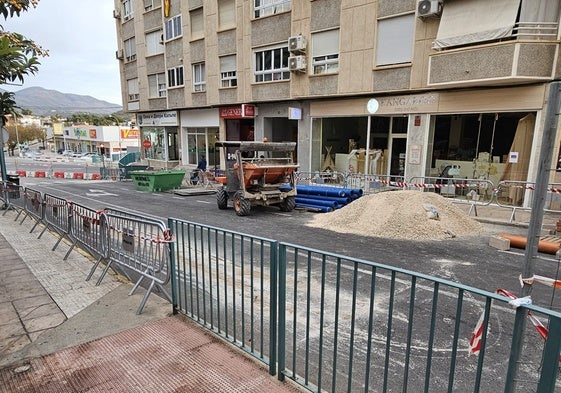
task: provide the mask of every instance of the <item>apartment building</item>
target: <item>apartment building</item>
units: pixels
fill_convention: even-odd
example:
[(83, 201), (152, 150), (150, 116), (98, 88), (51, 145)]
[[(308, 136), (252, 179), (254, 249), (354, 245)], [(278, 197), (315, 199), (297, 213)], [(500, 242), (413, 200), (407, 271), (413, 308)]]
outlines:
[[(145, 157), (163, 167), (196, 165), (201, 155), (205, 155), (210, 167), (227, 165), (227, 158), (214, 151), (215, 140), (297, 141), (297, 159), (302, 171), (339, 170), (402, 176), (406, 179), (441, 175), (446, 168), (454, 167), (457, 176), (492, 180), (532, 180), (536, 174), (550, 82), (560, 79), (559, 44), (560, 0), (133, 0), (114, 0), (124, 108), (136, 114)], [(555, 160), (559, 153), (559, 136), (556, 141)]]

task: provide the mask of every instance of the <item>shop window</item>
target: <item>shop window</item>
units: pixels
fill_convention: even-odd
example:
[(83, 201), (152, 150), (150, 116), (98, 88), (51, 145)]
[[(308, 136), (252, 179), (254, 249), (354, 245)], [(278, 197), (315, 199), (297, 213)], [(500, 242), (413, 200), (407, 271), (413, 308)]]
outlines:
[(407, 14), (378, 20), (376, 50), (376, 66), (407, 63), (412, 62), (414, 40), (415, 18), (415, 14)]
[(187, 128), (187, 148), (188, 152), (187, 156), (188, 164), (196, 165), (202, 156), (205, 156), (207, 163), (207, 168), (209, 169), (219, 164), (219, 156), (217, 151), (215, 151), (215, 143), (219, 138), (219, 132), (218, 128), (212, 127), (207, 128)]
[(291, 8), (291, 0), (254, 0), (254, 17), (257, 18), (263, 17), (283, 12), (289, 11)]
[(255, 82), (266, 82), (280, 80), (290, 80), (290, 73), (288, 67), (288, 61), (289, 55), (288, 46), (283, 46), (281, 47), (277, 47), (260, 50), (255, 52)]
[(337, 73), (339, 69), (339, 29), (332, 30), (315, 33), (312, 34), (312, 66), (314, 74)]

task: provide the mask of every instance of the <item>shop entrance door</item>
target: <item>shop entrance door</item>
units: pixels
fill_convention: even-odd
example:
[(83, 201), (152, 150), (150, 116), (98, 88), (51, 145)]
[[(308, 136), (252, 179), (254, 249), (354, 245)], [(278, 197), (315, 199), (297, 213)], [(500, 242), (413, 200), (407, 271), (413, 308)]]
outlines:
[(394, 176), (404, 176), (406, 155), (406, 151), (407, 135), (393, 135), (390, 139), (390, 157), (387, 157), (390, 163), (389, 170), (390, 168), (389, 175)]

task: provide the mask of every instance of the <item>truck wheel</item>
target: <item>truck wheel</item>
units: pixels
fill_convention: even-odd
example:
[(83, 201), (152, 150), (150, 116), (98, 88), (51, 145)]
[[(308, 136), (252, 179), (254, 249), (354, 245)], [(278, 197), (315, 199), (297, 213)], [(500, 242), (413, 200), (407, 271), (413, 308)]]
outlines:
[(227, 209), (228, 197), (227, 193), (226, 192), (223, 188), (219, 188), (216, 193), (217, 201), (218, 208), (222, 210)]
[(245, 198), (243, 196), (243, 192), (237, 192), (234, 197), (234, 201), (233, 202), (235, 211), (238, 216), (245, 216), (249, 215), (251, 208), (251, 202)]
[(280, 204), (280, 210), (284, 212), (288, 212), (294, 210), (295, 206), (295, 197), (291, 196), (287, 196)]

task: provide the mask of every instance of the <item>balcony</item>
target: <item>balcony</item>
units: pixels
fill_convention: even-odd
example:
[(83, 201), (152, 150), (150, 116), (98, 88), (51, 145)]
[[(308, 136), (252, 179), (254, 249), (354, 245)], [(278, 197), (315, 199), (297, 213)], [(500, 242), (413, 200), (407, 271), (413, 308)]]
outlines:
[(559, 44), (557, 37), (558, 23), (525, 23), (517, 22), (511, 35), (493, 41), (464, 43), (454, 47), (450, 45), (445, 49), (429, 55), (429, 71), (427, 85), (453, 87), (458, 86), (503, 85), (524, 84), (552, 80), (555, 76), (557, 65), (556, 56)]

